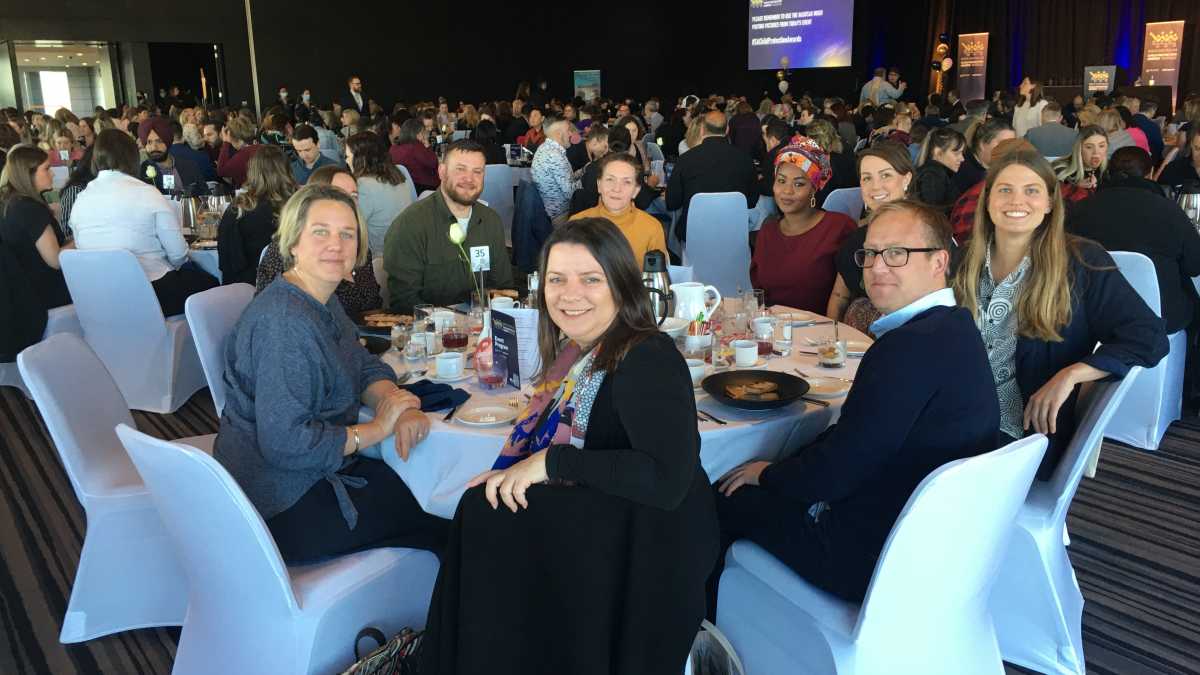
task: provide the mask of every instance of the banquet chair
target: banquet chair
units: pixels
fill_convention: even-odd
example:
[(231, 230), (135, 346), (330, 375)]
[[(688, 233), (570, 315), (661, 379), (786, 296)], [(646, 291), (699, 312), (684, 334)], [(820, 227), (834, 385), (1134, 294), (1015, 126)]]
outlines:
[[(54, 334), (63, 333), (70, 333), (80, 337), (82, 333), (74, 305), (67, 305), (47, 310), (47, 321), (43, 334), (43, 340)], [(14, 387), (22, 391), (26, 398), (31, 398), (31, 394), (22, 377), (17, 363), (14, 361), (9, 363), (0, 363), (0, 386), (9, 386)]]
[(861, 188), (857, 187), (833, 189), (826, 197), (822, 207), (825, 211), (832, 211), (842, 213), (848, 216), (853, 220), (857, 222), (861, 216), (864, 207)]
[[(1157, 450), (1162, 438), (1170, 424), (1181, 417), (1184, 376), (1187, 356), (1187, 334), (1184, 329), (1168, 336), (1169, 352), (1157, 365), (1144, 371), (1135, 382), (1125, 400), (1105, 430), (1104, 436), (1145, 450)], [(1161, 317), (1161, 296), (1154, 264), (1149, 258), (1139, 253), (1117, 251), (1110, 253), (1121, 272), (1155, 314)]]
[(221, 417), (226, 398), (225, 384), (223, 379), (225, 359), (224, 344), (243, 312), (254, 298), (255, 288), (251, 284), (238, 283), (218, 287), (190, 296), (185, 302), (185, 315), (190, 328), (214, 404), (217, 418)]
[(1013, 519), (1027, 493), (1048, 443), (1040, 433), (978, 456), (953, 461), (934, 470), (915, 489), (888, 536), (861, 607), (842, 600), (811, 585), (759, 546), (747, 540), (735, 541), (727, 556), (718, 594), (717, 625), (733, 644), (749, 675), (772, 675), (778, 673), (828, 673), (873, 675), (883, 673), (976, 674), (1004, 672), (987, 601), (1012, 530)]
[(75, 304), (84, 339), (100, 358), (116, 382), (129, 406), (134, 409), (158, 413), (173, 413), (207, 383), (184, 315), (164, 317), (151, 285), (133, 254), (125, 250), (104, 250), (64, 250), (60, 256), (62, 269)]
[(455, 130), (451, 135), (451, 142), (469, 139), (471, 132), (470, 130)]
[[(187, 581), (157, 511), (114, 431), (117, 424), (134, 425), (133, 420), (118, 387), (95, 354), (77, 334), (56, 334), (24, 350), (17, 358), (20, 368), (56, 448), (65, 472), (86, 515), (86, 531), (60, 635), (61, 643), (74, 643), (127, 630), (150, 627), (182, 625), (187, 608), (186, 595)], [(211, 453), (214, 434), (177, 441)]]
[(145, 482), (187, 575), (188, 607), (172, 672), (176, 675), (206, 675), (212, 673), (286, 673), (290, 675), (341, 673), (352, 661), (352, 648), (359, 630), (371, 625), (390, 637), (406, 626), (423, 628), (439, 563), (434, 553), (403, 548), (372, 549), (302, 566), (286, 567), (262, 517), (229, 473), (212, 457), (187, 446), (156, 439), (122, 424), (116, 431)]
[(989, 605), (995, 624), (1001, 652), (1005, 661), (1046, 674), (1085, 673), (1081, 628), (1083, 598), (1066, 550), (1066, 516), (1083, 475), (1093, 448), (1101, 442), (1106, 427), (1141, 374), (1142, 368), (1134, 365), (1122, 380), (1095, 382), (1080, 404), (1081, 415), (1078, 427), (1049, 481), (1035, 481), (1016, 518), (1016, 524)]
[(516, 271), (522, 274), (527, 274), (536, 270), (542, 246), (553, 230), (553, 225), (545, 209), (544, 203), (536, 186), (532, 181), (521, 180), (517, 188), (517, 192), (512, 234), (513, 253)]
[(417, 201), (418, 197), (416, 186), (412, 179), (411, 173), (409, 171), (403, 164), (396, 164), (395, 167), (401, 172), (405, 179), (405, 184), (408, 186), (410, 194), (410, 203)]
[(505, 233), (507, 241), (511, 246), (513, 223), (515, 208), (512, 172), (509, 166), (502, 164), (490, 164), (485, 166), (485, 178), (481, 199), (487, 202), (491, 208), (499, 214)]
[(751, 289), (749, 273), (751, 258), (748, 239), (748, 210), (745, 197), (741, 192), (698, 193), (690, 199), (687, 220), (687, 237), (683, 253), (683, 264), (703, 271), (702, 277), (706, 283), (715, 286), (723, 296), (734, 297), (739, 289)]
[(433, 190), (426, 190), (420, 194), (417, 198), (418, 201), (424, 199), (433, 195), (435, 191)]
[(49, 168), (52, 175), (52, 189), (57, 190), (62, 190), (66, 185), (69, 180), (70, 171), (69, 167), (63, 166), (53, 166)]

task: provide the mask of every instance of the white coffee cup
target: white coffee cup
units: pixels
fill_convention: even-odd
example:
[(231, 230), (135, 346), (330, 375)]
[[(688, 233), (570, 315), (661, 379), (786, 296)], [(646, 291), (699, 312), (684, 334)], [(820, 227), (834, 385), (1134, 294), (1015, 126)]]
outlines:
[(755, 365), (758, 360), (758, 345), (757, 341), (751, 340), (736, 340), (731, 343), (734, 349), (735, 361), (736, 366), (741, 367), (749, 367)]
[(455, 313), (448, 310), (437, 310), (432, 313), (431, 318), (435, 325), (436, 329), (439, 333), (445, 331), (454, 324)]
[(437, 379), (453, 379), (461, 376), (464, 371), (464, 363), (463, 354), (458, 352), (443, 352), (436, 357)]
[(521, 308), (521, 304), (512, 298), (504, 296), (498, 296), (491, 299), (490, 304), (491, 309), (501, 310), (517, 308)]
[(689, 370), (693, 387), (699, 387), (704, 377), (706, 370), (706, 364), (704, 360), (700, 359), (685, 359)]

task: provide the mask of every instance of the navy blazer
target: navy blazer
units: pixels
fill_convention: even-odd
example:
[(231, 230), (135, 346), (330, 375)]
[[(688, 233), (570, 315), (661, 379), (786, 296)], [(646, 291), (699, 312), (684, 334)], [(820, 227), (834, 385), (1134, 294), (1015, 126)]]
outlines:
[[(1079, 256), (1071, 256), (1070, 269), (1072, 308), (1070, 322), (1059, 331), (1062, 341), (1053, 342), (1019, 335), (1015, 357), (1016, 375), (1022, 398), (1026, 401), (1062, 369), (1080, 361), (1117, 377), (1124, 377), (1131, 366), (1153, 367), (1166, 355), (1169, 349), (1163, 322), (1146, 304), (1124, 277), (1109, 254), (1097, 243), (1083, 238), (1072, 238), (1078, 245)], [(1044, 480), (1049, 478), (1076, 428), (1075, 408), (1078, 391), (1077, 387), (1060, 409), (1056, 424), (1056, 433), (1049, 435), (1050, 445), (1037, 476)]]
[(804, 505), (824, 501), (831, 510), (821, 517), (828, 535), (829, 554), (838, 571), (834, 585), (847, 597), (862, 597), (889, 532), (916, 486), (936, 468), (951, 461), (992, 451), (999, 425), (999, 403), (984, 344), (970, 313), (961, 307), (931, 307), (880, 337), (867, 351), (843, 405), (839, 422), (795, 456), (769, 465), (761, 474), (760, 485), (771, 492)]

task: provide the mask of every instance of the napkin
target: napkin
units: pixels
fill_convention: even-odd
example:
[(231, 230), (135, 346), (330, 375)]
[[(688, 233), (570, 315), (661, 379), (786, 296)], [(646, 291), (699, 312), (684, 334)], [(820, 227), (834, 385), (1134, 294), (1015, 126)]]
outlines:
[(410, 384), (400, 385), (401, 389), (408, 391), (419, 397), (421, 401), (421, 411), (426, 412), (448, 409), (462, 404), (470, 397), (469, 393), (462, 389), (454, 388), (446, 384), (430, 382), (432, 381), (425, 379)]

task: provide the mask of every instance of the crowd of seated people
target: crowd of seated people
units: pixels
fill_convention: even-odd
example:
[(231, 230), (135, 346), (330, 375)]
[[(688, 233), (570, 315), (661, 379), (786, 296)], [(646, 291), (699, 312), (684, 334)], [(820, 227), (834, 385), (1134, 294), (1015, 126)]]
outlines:
[[(306, 93), (293, 103), (286, 91), (260, 117), (248, 109), (142, 105), (95, 111), (91, 118), (0, 110), (0, 264), (35, 298), (24, 311), (41, 312), (71, 302), (57, 258), (62, 249), (126, 248), (136, 255), (167, 316), (180, 313), (187, 297), (222, 283), (254, 283), (257, 295), (235, 328), (225, 355), (230, 393), (214, 455), (242, 485), (290, 563), (366, 548), (399, 545), (435, 550), (453, 570), (439, 578), (423, 658), (427, 668), (521, 672), (520, 664), (495, 665), (491, 648), (546, 652), (573, 664), (582, 645), (621, 643), (614, 626), (626, 621), (661, 632), (660, 642), (613, 648), (614, 668), (643, 661), (626, 672), (668, 672), (685, 656), (699, 618), (712, 611), (722, 551), (736, 538), (751, 538), (812, 583), (845, 599), (861, 601), (887, 534), (912, 490), (934, 467), (1039, 432), (1052, 441), (1038, 476), (1049, 475), (1074, 429), (1078, 385), (1157, 364), (1167, 352), (1166, 334), (1195, 327), (1200, 236), (1171, 193), (1200, 178), (1200, 98), (1187, 98), (1170, 134), (1154, 120), (1155, 102), (1108, 94), (1062, 104), (1046, 97), (1036, 77), (987, 101), (961, 101), (953, 91), (916, 101), (897, 72), (880, 69), (855, 98), (785, 95), (776, 100), (717, 95), (644, 101), (560, 99), (524, 85), (511, 101), (397, 103), (386, 110), (353, 75), (330, 107)], [(739, 465), (710, 487), (699, 464), (693, 395), (683, 356), (655, 328), (639, 273), (649, 251), (675, 256), (686, 246), (691, 198), (716, 191), (744, 195), (750, 244), (749, 278), (768, 303), (827, 315), (877, 339), (863, 366), (881, 374), (851, 388), (836, 426), (788, 459)], [(479, 288), (521, 290), (500, 213), (482, 199), (489, 166), (511, 162), (505, 146), (519, 145), (553, 232), (538, 255), (539, 352), (545, 368), (494, 469), (474, 479), (452, 524), (424, 513), (395, 472), (357, 452), (394, 434), (401, 455), (417, 452), (431, 428), (415, 397), (397, 388), (392, 373), (353, 340), (349, 317), (376, 307), (408, 315), (417, 306), (466, 303)], [(545, 581), (520, 575), (530, 565), (550, 570), (557, 585), (593, 581), (586, 599), (603, 620), (531, 612), (526, 625), (497, 629), (458, 597), (467, 588), (491, 587), (496, 603), (519, 602)], [(190, 263), (174, 196), (234, 194), (217, 228), (221, 282)], [(1156, 264), (1163, 318), (1156, 317), (1114, 266), (1109, 250), (1142, 251)], [(594, 537), (637, 561), (639, 579), (624, 579), (609, 561), (546, 542), (546, 530), (566, 540)], [(654, 608), (626, 593), (628, 584), (670, 578)], [(454, 224), (466, 250), (486, 249), (490, 265), (479, 280), (466, 273)], [(824, 206), (837, 189), (859, 189), (862, 211), (846, 214)], [(480, 545), (494, 551), (497, 564), (462, 554)], [(596, 519), (599, 529), (583, 532), (569, 525), (576, 516)], [(68, 167), (67, 184), (53, 191), (51, 168)], [(565, 639), (579, 625), (603, 626), (573, 643)], [(360, 404), (375, 409), (373, 422), (358, 422)]]

